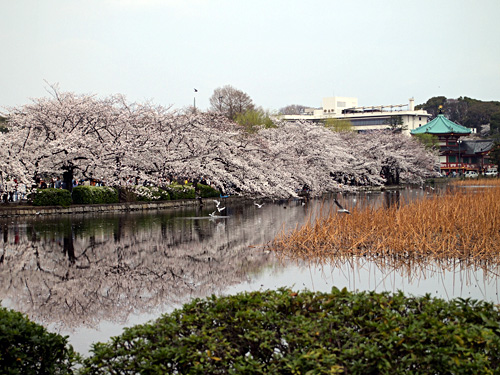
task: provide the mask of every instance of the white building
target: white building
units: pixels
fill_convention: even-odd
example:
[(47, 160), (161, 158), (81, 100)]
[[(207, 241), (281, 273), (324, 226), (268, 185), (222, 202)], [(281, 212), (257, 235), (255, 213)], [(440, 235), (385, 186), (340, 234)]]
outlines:
[(329, 97), (323, 99), (323, 106), (320, 108), (307, 108), (302, 115), (284, 115), (279, 118), (289, 121), (300, 120), (307, 120), (317, 122), (324, 121), (330, 118), (345, 120), (349, 120), (354, 129), (359, 132), (386, 129), (390, 127), (389, 123), (400, 123), (404, 133), (410, 135), (410, 131), (428, 123), (431, 116), (424, 110), (415, 110), (414, 105), (414, 98), (409, 98), (409, 104), (358, 107), (358, 98), (348, 97)]

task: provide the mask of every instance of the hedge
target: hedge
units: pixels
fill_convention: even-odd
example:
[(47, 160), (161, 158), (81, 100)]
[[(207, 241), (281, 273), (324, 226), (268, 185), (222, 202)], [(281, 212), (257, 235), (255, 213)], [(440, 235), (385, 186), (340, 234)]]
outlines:
[(202, 184), (197, 184), (197, 186), (200, 192), (201, 197), (204, 198), (218, 197), (220, 196), (220, 192), (210, 186)]
[(73, 350), (72, 346), (68, 344), (67, 336), (62, 336), (58, 334), (49, 332), (42, 326), (31, 321), (22, 314), (0, 306), (0, 373), (13, 375), (16, 374), (24, 375), (37, 374), (73, 374), (75, 364), (79, 361), (79, 357)]
[[(72, 204), (97, 204), (120, 203), (120, 194), (118, 190), (114, 188), (105, 186), (76, 186), (71, 193), (67, 190), (50, 188), (44, 189), (37, 189), (36, 193), (32, 195), (34, 206), (61, 206), (66, 207)], [(172, 184), (163, 189), (157, 187), (135, 186), (126, 189), (122, 189), (121, 196), (121, 201), (157, 201), (187, 199), (195, 199), (196, 197), (194, 188), (190, 184), (184, 185)], [(220, 193), (218, 190), (206, 185), (198, 184), (199, 194), (201, 198), (219, 197)]]
[(169, 373), (214, 374), (315, 374), (338, 373), (361, 374), (500, 374), (500, 317), (498, 308), (491, 303), (462, 299), (448, 301), (433, 298), (429, 295), (421, 297), (405, 297), (401, 291), (395, 294), (368, 292), (354, 293), (334, 288), (330, 293), (296, 292), (286, 289), (238, 294), (233, 296), (196, 299), (179, 309), (152, 322), (126, 329), (121, 336), (114, 337), (107, 343), (97, 343), (93, 345), (91, 356), (84, 360), (82, 374), (165, 374)]
[(33, 199), (33, 206), (60, 206), (67, 207), (71, 205), (72, 201), (71, 192), (70, 194), (69, 190), (63, 189), (48, 188), (46, 189), (39, 189), (32, 195)]
[(190, 185), (182, 185), (172, 184), (166, 187), (166, 188), (172, 200), (189, 199), (195, 199), (196, 197), (194, 188)]
[(118, 191), (112, 187), (102, 186), (77, 186), (73, 188), (72, 194), (72, 199), (74, 204), (99, 204), (118, 203), (119, 201)]
[[(170, 195), (172, 200), (185, 199), (195, 199), (196, 197), (194, 187), (190, 184), (182, 185), (176, 184), (172, 184), (166, 187)], [(199, 192), (199, 196), (202, 198), (220, 197), (220, 192), (210, 186), (198, 183), (197, 186)]]

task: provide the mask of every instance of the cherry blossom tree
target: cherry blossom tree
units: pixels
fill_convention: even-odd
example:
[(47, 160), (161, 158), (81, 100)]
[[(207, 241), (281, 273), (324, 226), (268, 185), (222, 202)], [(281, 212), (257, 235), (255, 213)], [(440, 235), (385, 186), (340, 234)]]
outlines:
[(11, 110), (8, 119), (9, 132), (0, 136), (0, 171), (30, 185), (37, 175), (64, 176), (69, 188), (73, 176), (103, 180), (109, 185), (121, 186), (132, 178), (137, 182), (146, 182), (160, 186), (173, 177), (207, 180), (224, 193), (285, 198), (297, 195), (297, 190), (307, 184), (315, 195), (347, 189), (351, 186), (406, 182), (419, 182), (437, 168), (437, 155), (405, 135), (382, 132), (363, 134), (333, 132), (322, 125), (306, 122), (276, 122), (272, 128), (257, 127), (255, 132), (249, 133), (240, 125), (219, 114), (194, 112), (179, 113), (169, 108), (148, 103), (128, 103), (123, 96), (117, 95), (102, 99), (94, 96), (60, 92), (54, 87), (52, 97), (36, 99), (30, 104)]
[(371, 185), (408, 183), (421, 184), (425, 178), (434, 176), (439, 169), (439, 158), (435, 151), (427, 149), (418, 141), (403, 134), (390, 131), (379, 131), (377, 132), (353, 135), (351, 134), (343, 134), (343, 137), (349, 140), (351, 148), (357, 150), (356, 154), (358, 158), (359, 167), (364, 168), (369, 168), (364, 175), (366, 180)]
[(340, 187), (339, 183), (332, 177), (337, 173), (350, 169), (349, 165), (354, 161), (345, 144), (338, 134), (328, 130), (322, 126), (306, 122), (281, 122), (276, 128), (262, 129), (258, 134), (267, 145), (266, 149), (259, 150), (260, 155), (268, 160), (276, 171), (281, 171), (281, 178), (286, 179), (289, 185), (296, 190), (302, 188), (303, 185), (308, 185), (314, 194), (320, 194), (330, 191), (338, 191)]
[[(76, 170), (86, 177), (111, 178), (109, 171), (116, 171), (125, 153), (118, 145), (124, 129), (123, 110), (117, 108), (121, 101), (121, 97), (113, 97), (103, 100), (87, 95), (80, 96), (70, 93), (60, 93), (54, 89), (53, 97), (36, 99), (30, 104), (11, 110), (8, 122), (9, 132), (2, 137), (2, 171), (17, 178), (26, 183), (31, 183), (38, 174), (43, 173), (57, 175), (64, 175), (71, 186), (71, 179)], [(8, 144), (8, 151), (4, 148)]]
[(100, 99), (86, 95), (80, 96), (70, 93), (60, 93), (55, 89), (53, 97), (34, 100), (32, 104), (13, 109), (9, 117), (9, 135), (0, 138), (0, 142), (10, 145), (0, 150), (4, 155), (0, 167), (3, 172), (31, 184), (37, 174), (78, 176), (103, 180), (110, 185), (123, 185), (131, 176), (137, 181), (148, 181), (157, 184), (173, 176), (209, 179), (219, 188), (230, 193), (247, 193), (282, 196), (287, 187), (279, 180), (275, 180), (265, 171), (273, 169), (264, 160), (248, 152), (255, 140), (248, 137), (242, 127), (217, 114), (179, 114), (166, 108), (149, 104), (128, 104), (122, 96)]
[(252, 195), (265, 195), (273, 197), (290, 197), (293, 193), (293, 188), (285, 177), (287, 172), (276, 168), (263, 152), (269, 146), (258, 137), (247, 134), (243, 127), (228, 120), (224, 117), (216, 114), (198, 114), (191, 117), (185, 117), (177, 121), (188, 121), (189, 125), (184, 127), (185, 131), (184, 137), (181, 142), (175, 143), (174, 151), (182, 157), (172, 158), (171, 153), (168, 162), (172, 170), (187, 176), (201, 176), (209, 180), (216, 186), (226, 193)]
[(367, 185), (376, 186), (392, 183), (399, 183), (400, 175), (402, 182), (413, 183), (420, 183), (438, 169), (438, 159), (436, 154), (426, 149), (416, 141), (404, 135), (390, 132), (377, 132), (369, 134), (341, 133), (331, 131), (320, 125), (304, 122), (288, 123), (284, 122), (275, 129), (264, 129), (258, 134), (267, 140), (271, 152), (265, 152), (277, 169), (287, 171), (291, 186), (301, 186), (306, 183), (316, 196), (328, 192), (346, 190), (353, 186)]

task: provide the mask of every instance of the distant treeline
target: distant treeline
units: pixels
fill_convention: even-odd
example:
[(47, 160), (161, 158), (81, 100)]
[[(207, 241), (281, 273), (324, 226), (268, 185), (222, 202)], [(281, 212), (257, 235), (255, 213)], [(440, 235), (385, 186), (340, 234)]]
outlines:
[(496, 134), (500, 133), (500, 101), (483, 101), (461, 96), (457, 99), (449, 99), (443, 96), (437, 96), (429, 99), (426, 103), (416, 106), (416, 109), (424, 109), (435, 117), (439, 112), (439, 107), (442, 106), (443, 114), (452, 121), (467, 127), (480, 130), (482, 125), (490, 124), (491, 134)]

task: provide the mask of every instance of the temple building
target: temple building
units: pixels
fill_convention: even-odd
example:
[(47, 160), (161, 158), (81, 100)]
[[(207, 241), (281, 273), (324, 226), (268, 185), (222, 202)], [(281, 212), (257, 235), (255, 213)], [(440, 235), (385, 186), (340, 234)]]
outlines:
[(482, 173), (490, 167), (494, 166), (490, 161), (488, 155), (493, 146), (493, 141), (485, 139), (471, 139), (461, 138), (471, 135), (471, 129), (455, 123), (446, 118), (443, 114), (439, 114), (436, 118), (426, 124), (411, 131), (411, 135), (428, 134), (438, 137), (441, 171), (446, 174), (452, 172), (456, 172), (462, 174), (469, 170), (473, 170)]

